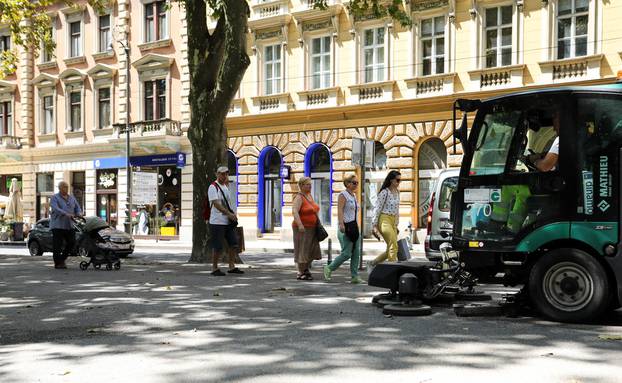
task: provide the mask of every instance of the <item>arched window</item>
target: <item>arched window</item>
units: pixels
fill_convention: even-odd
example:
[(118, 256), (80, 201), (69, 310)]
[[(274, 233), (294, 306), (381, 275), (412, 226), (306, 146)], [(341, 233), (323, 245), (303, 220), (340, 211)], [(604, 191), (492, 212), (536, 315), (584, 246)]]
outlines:
[(313, 143), (307, 150), (305, 157), (305, 175), (312, 179), (312, 190), (313, 198), (320, 207), (320, 217), (323, 224), (330, 224), (331, 220), (332, 190), (332, 156), (330, 151), (327, 146), (321, 143)]
[(280, 172), (283, 165), (283, 158), (279, 150), (271, 145), (263, 149), (260, 154), (258, 164), (258, 226), (261, 232), (273, 232), (275, 227), (281, 227), (282, 223), (282, 219), (283, 185)]
[(421, 145), (418, 152), (418, 227), (425, 227), (427, 222), (427, 216), (431, 195), (433, 191), (436, 180), (440, 172), (447, 167), (447, 152), (444, 143), (438, 138), (430, 138)]

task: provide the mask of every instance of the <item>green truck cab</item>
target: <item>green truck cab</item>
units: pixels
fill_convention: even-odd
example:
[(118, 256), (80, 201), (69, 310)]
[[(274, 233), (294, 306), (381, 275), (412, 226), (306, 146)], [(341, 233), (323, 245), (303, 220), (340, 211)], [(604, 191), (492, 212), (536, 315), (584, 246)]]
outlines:
[[(612, 85), (550, 88), (512, 94), (487, 100), (457, 100), (453, 109), (463, 112), (462, 126), (454, 132), (456, 139), (461, 141), (464, 155), (457, 188), (452, 198), (452, 219), (454, 223), (452, 247), (460, 253), (460, 260), (482, 280), (494, 279), (501, 274), (506, 285), (523, 285), (534, 307), (547, 318), (560, 321), (590, 321), (622, 303), (622, 266), (620, 185), (621, 175), (620, 162), (622, 147), (622, 83)], [(557, 153), (546, 160), (555, 159), (552, 167), (543, 166), (547, 153)], [(474, 120), (469, 128), (468, 123), (474, 112)]]

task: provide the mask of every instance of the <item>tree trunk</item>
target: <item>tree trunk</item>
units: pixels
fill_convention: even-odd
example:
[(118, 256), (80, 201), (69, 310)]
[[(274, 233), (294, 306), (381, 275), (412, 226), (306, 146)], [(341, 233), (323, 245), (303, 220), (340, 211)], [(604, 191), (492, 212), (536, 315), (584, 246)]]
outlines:
[(188, 24), (188, 53), (191, 82), (190, 94), (191, 118), (188, 136), (192, 146), (193, 172), (193, 215), (192, 252), (189, 262), (211, 262), (212, 252), (208, 245), (209, 229), (203, 218), (202, 211), (209, 185), (214, 181), (217, 165), (226, 164), (227, 135), (225, 123), (229, 108), (241, 83), (244, 73), (250, 62), (246, 49), (247, 20), (249, 10), (246, 0), (229, 0), (221, 3), (222, 7), (215, 31), (210, 34), (207, 28), (205, 0), (185, 0)]

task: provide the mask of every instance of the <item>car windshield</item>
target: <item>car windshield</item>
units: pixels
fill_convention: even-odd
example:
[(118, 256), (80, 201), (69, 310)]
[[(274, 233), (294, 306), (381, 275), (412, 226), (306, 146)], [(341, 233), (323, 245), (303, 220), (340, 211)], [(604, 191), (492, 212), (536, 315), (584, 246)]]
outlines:
[(440, 189), (438, 207), (441, 212), (446, 212), (450, 211), (451, 203), (451, 199), (452, 193), (456, 190), (458, 181), (458, 177), (450, 177), (445, 179), (442, 184)]
[(498, 105), (486, 111), (484, 116), (478, 119), (480, 123), (479, 131), (470, 170), (470, 175), (494, 175), (503, 173), (514, 133), (522, 115), (521, 111), (501, 105)]

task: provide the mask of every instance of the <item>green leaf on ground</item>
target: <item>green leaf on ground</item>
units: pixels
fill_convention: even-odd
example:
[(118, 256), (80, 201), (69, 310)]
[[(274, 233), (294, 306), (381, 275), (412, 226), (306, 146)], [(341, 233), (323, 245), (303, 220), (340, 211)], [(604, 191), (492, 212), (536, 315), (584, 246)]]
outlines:
[(601, 340), (611, 340), (618, 341), (622, 340), (622, 335), (616, 334), (602, 334), (597, 337)]

